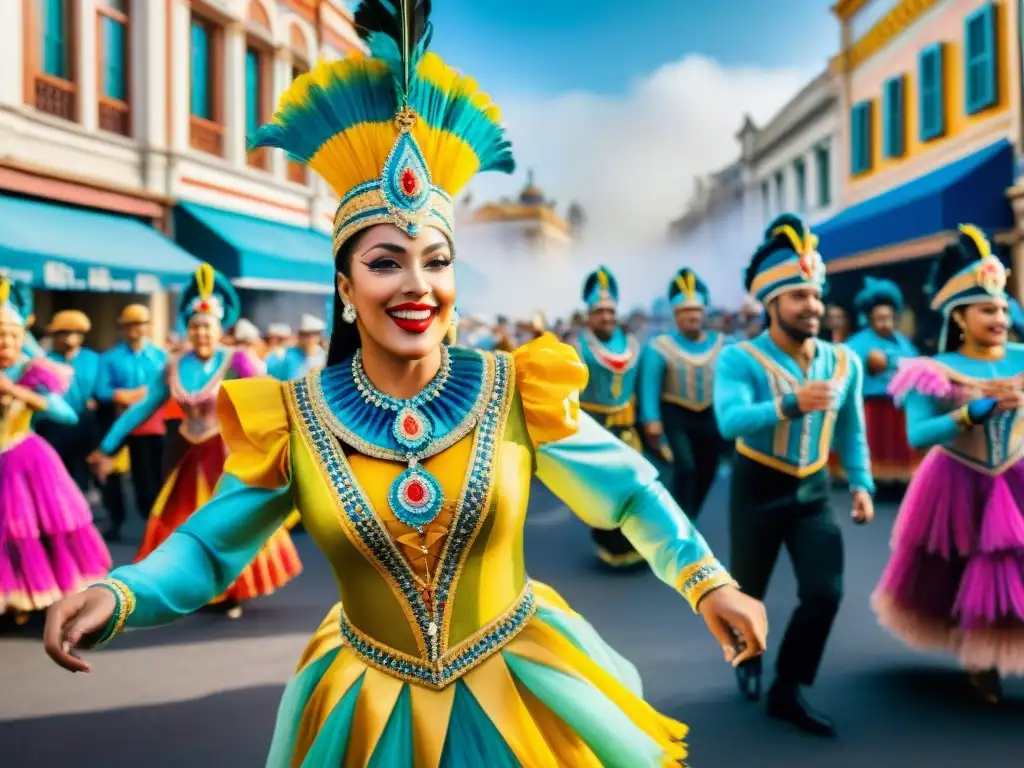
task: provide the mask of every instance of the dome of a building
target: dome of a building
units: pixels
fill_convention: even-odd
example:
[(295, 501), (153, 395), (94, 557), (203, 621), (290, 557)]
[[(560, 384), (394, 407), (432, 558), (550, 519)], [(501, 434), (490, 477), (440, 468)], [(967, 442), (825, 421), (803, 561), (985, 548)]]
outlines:
[(519, 197), (520, 204), (525, 205), (543, 205), (545, 202), (545, 197), (543, 191), (534, 184), (533, 170), (529, 170), (526, 185), (521, 191)]

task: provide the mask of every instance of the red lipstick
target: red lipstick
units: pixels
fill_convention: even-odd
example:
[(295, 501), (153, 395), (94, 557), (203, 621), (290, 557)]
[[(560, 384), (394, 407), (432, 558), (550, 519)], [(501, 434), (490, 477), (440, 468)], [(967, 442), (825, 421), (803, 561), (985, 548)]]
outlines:
[(439, 307), (433, 305), (409, 302), (390, 307), (386, 310), (388, 315), (399, 328), (408, 333), (421, 334), (428, 330), (439, 311)]

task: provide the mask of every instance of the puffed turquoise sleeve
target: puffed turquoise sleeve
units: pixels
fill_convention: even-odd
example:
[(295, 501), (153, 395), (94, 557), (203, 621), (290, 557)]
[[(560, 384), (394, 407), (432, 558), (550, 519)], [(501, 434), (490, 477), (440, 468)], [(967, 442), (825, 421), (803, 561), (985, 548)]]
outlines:
[(151, 379), (147, 386), (147, 392), (144, 398), (131, 406), (118, 417), (111, 426), (100, 446), (101, 452), (109, 456), (116, 454), (130, 434), (155, 414), (157, 410), (165, 404), (170, 395), (164, 372), (161, 371)]
[(757, 403), (753, 383), (756, 373), (755, 364), (739, 344), (722, 349), (716, 368), (713, 391), (713, 405), (716, 421), (723, 438), (734, 440), (773, 427), (785, 419), (799, 416), (796, 395), (790, 394)]
[(705, 541), (657, 479), (658, 471), (637, 452), (633, 451), (579, 409), (579, 393), (586, 385), (587, 371), (574, 350), (548, 334), (515, 350), (516, 383), (526, 425), (534, 450), (536, 476), (590, 527), (621, 530), (661, 580), (676, 588), (695, 609), (700, 600), (713, 589), (734, 583), (731, 577), (714, 556)]
[(655, 347), (652, 341), (646, 345), (641, 355), (639, 375), (639, 413), (641, 422), (646, 423), (661, 421), (661, 398), (666, 367), (665, 359)]
[(908, 443), (916, 450), (922, 450), (952, 441), (964, 427), (956, 417), (956, 412), (944, 412), (938, 399), (912, 390), (907, 394), (904, 404), (906, 418)]
[(864, 490), (874, 494), (875, 486), (872, 476), (863, 405), (863, 366), (859, 357), (855, 354), (847, 352), (846, 356), (849, 367), (849, 382), (845, 397), (837, 416), (834, 445), (847, 475), (850, 490)]
[(66, 365), (53, 363), (43, 357), (31, 358), (17, 384), (45, 397), (46, 408), (33, 412), (32, 421), (46, 420), (60, 425), (75, 425), (78, 421), (78, 415), (62, 395), (67, 392), (74, 373), (72, 369)]
[(117, 596), (119, 611), (99, 642), (105, 643), (124, 628), (149, 627), (165, 623), (196, 610), (227, 590), (268, 539), (282, 526), (293, 511), (293, 500), (290, 485), (289, 427), (281, 384), (271, 379), (251, 379), (225, 382), (217, 399), (223, 437), (230, 451), (223, 475), (213, 499), (195, 513), (162, 544), (141, 562), (115, 569), (102, 584)]

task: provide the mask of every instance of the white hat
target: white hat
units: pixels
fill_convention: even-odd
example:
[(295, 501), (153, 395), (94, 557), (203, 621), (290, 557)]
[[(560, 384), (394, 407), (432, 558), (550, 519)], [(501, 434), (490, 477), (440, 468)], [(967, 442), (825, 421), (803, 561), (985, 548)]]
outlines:
[(257, 327), (251, 322), (243, 318), (236, 323), (233, 334), (236, 341), (250, 343), (260, 340), (260, 333)]
[(291, 327), (285, 323), (271, 323), (267, 329), (267, 336), (271, 336), (283, 338), (291, 337), (292, 333)]
[(310, 314), (305, 314), (301, 316), (298, 332), (301, 334), (311, 334), (322, 333), (327, 329), (324, 321)]

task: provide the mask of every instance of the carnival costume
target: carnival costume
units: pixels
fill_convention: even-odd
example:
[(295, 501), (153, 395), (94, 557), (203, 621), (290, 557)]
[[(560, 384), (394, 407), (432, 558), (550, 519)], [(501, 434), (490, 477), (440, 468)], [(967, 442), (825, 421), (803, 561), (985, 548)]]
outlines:
[[(840, 345), (814, 339), (814, 356), (806, 371), (774, 342), (768, 330), (756, 338), (724, 348), (719, 357), (714, 384), (714, 411), (723, 436), (737, 442), (731, 480), (730, 517), (731, 567), (745, 593), (762, 600), (781, 548), (785, 546), (795, 567), (800, 601), (782, 640), (777, 662), (777, 683), (789, 689), (813, 684), (843, 592), (843, 539), (831, 505), (831, 485), (827, 468), (830, 446), (835, 444), (848, 476), (851, 490), (874, 491), (866, 442), (861, 392), (862, 371), (859, 359)], [(765, 307), (783, 292), (811, 288), (824, 291), (825, 269), (816, 247), (817, 239), (797, 216), (784, 214), (771, 223), (746, 273), (746, 288)], [(833, 407), (826, 412), (801, 412), (795, 391), (808, 381), (830, 381), (835, 389)], [(760, 659), (756, 659), (740, 672), (740, 685), (751, 698), (760, 694)]]
[(845, 343), (860, 359), (865, 369), (864, 388), (864, 405), (867, 434), (873, 474), (876, 480), (909, 482), (919, 462), (919, 457), (907, 443), (905, 412), (895, 406), (887, 388), (902, 359), (919, 356), (919, 352), (907, 337), (897, 331), (888, 336), (882, 336), (871, 326), (871, 313), (874, 308), (883, 305), (891, 306), (897, 319), (903, 310), (903, 296), (898, 286), (890, 280), (866, 277), (863, 289), (854, 298), (862, 328)]
[[(41, 609), (105, 576), (111, 567), (110, 555), (93, 523), (89, 506), (54, 449), (31, 429), (35, 419), (47, 419), (66, 424), (75, 424), (76, 414), (61, 396), (69, 388), (71, 371), (40, 356), (28, 357), (23, 348), (15, 363), (1, 372), (15, 384), (44, 396), (47, 409), (35, 412), (28, 404), (7, 394), (0, 398), (0, 615), (6, 611), (27, 612)], [(24, 330), (31, 305), (31, 288), (0, 279), (0, 325), (15, 325)]]
[[(890, 384), (890, 392), (906, 407), (909, 441), (919, 449), (931, 448), (911, 482), (899, 512), (892, 536), (892, 555), (872, 600), (881, 624), (914, 647), (953, 653), (971, 670), (995, 669), (1003, 675), (1024, 673), (1024, 410), (996, 412), (996, 398), (1004, 392), (1024, 390), (1024, 345), (1009, 343), (1001, 359), (978, 359), (950, 349), (947, 330), (943, 331), (936, 357), (905, 360)], [(948, 328), (953, 309), (1005, 297), (1006, 271), (983, 234), (973, 226), (964, 225), (957, 244), (949, 247), (938, 264), (931, 309), (942, 314)]]
[[(400, 401), (376, 389), (363, 370), (359, 353), (293, 383), (264, 380), (225, 383), (218, 405), (230, 453), (220, 494), (149, 560), (114, 572), (109, 585), (120, 605), (107, 633), (165, 622), (201, 604), (219, 589), (296, 505), (308, 532), (332, 562), (342, 599), (312, 639), (284, 695), (267, 765), (426, 768), (573, 766), (640, 768), (673, 764), (685, 757), (685, 726), (663, 717), (640, 699), (637, 672), (550, 588), (528, 579), (521, 546), (531, 478), (535, 473), (592, 525), (624, 529), (662, 577), (694, 605), (712, 589), (732, 582), (640, 457), (579, 411), (578, 393), (586, 384), (586, 370), (571, 348), (546, 335), (508, 355), (443, 346), (436, 378), (414, 398)], [(420, 5), (413, 20), (396, 20), (380, 2), (363, 2), (354, 16), (372, 52), (321, 65), (292, 84), (270, 126), (261, 129), (256, 143), (282, 147), (323, 175), (342, 199), (335, 222), (336, 248), (371, 224), (390, 223), (411, 234), (431, 225), (451, 238), (451, 199), (476, 171), (512, 169), (512, 158), (496, 109), (473, 81), (425, 51), (431, 32)]]
[[(167, 447), (172, 466), (151, 512), (136, 562), (148, 556), (212, 497), (223, 472), (228, 448), (222, 435), (216, 408), (217, 393), (225, 381), (263, 375), (265, 371), (257, 359), (247, 351), (218, 347), (209, 359), (203, 361), (193, 351), (171, 356), (161, 372), (148, 383), (145, 397), (125, 411), (114, 423), (99, 447), (102, 453), (112, 457), (138, 427), (151, 418), (171, 399), (179, 403), (184, 416), (178, 433), (170, 436)], [(273, 593), (301, 573), (301, 563), (286, 528), (282, 527), (271, 535), (220, 594), (210, 597), (234, 603)], [(239, 299), (225, 278), (204, 263), (181, 295), (180, 319), (186, 327), (195, 314), (213, 315), (224, 328), (238, 320)]]
[[(723, 444), (714, 417), (712, 398), (716, 361), (726, 341), (725, 335), (717, 331), (703, 331), (695, 341), (676, 331), (656, 336), (647, 344), (641, 357), (639, 380), (640, 419), (644, 425), (660, 421), (671, 454), (672, 472), (671, 489), (676, 502), (695, 520), (716, 477)], [(709, 292), (705, 283), (689, 268), (683, 268), (676, 274), (668, 289), (669, 302), (675, 312), (692, 309), (706, 312), (710, 302)]]
[[(631, 448), (642, 452), (643, 446), (636, 428), (636, 388), (641, 346), (636, 337), (617, 323), (609, 339), (601, 339), (589, 328), (582, 329), (575, 337), (576, 349), (589, 374), (586, 386), (580, 395), (581, 409)], [(643, 558), (620, 531), (595, 528), (592, 532), (599, 559), (613, 567), (632, 567), (643, 563)], [(582, 297), (589, 313), (605, 309), (617, 311), (619, 292), (617, 280), (607, 268), (601, 267), (586, 277), (583, 286)]]

